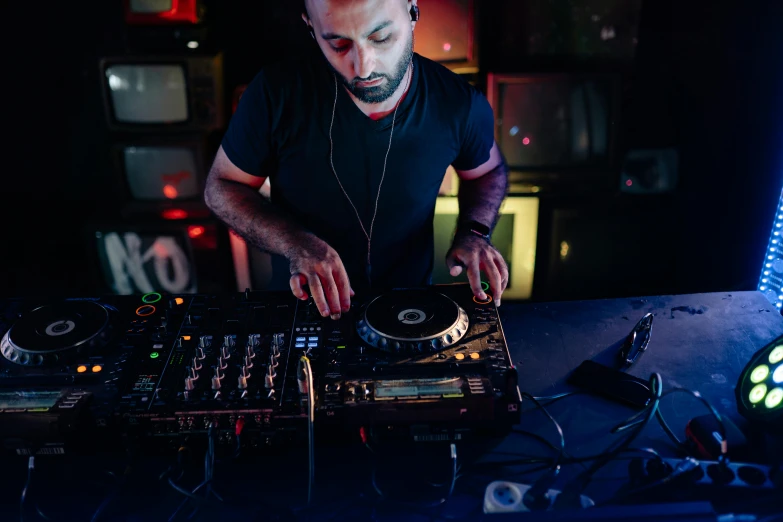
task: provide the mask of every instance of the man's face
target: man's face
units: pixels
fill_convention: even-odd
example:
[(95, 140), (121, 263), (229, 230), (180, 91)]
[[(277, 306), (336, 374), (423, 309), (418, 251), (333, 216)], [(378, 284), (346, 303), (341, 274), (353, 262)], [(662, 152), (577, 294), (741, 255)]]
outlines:
[(307, 0), (307, 6), (317, 41), (330, 66), (349, 91), (362, 102), (372, 104), (384, 102), (392, 96), (403, 80), (413, 53), (413, 35), (408, 2), (403, 0)]

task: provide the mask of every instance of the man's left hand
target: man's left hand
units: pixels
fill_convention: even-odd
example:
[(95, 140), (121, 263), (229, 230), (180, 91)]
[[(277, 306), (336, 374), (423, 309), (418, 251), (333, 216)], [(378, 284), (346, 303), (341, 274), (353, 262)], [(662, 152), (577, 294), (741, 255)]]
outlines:
[(487, 276), (491, 291), (497, 306), (501, 305), (501, 296), (508, 284), (509, 274), (507, 265), (501, 254), (489, 243), (479, 236), (465, 234), (456, 236), (452, 245), (446, 257), (446, 263), (452, 277), (458, 277), (466, 269), (469, 282), (475, 297), (481, 300), (486, 300), (487, 296), (481, 285), (481, 271)]

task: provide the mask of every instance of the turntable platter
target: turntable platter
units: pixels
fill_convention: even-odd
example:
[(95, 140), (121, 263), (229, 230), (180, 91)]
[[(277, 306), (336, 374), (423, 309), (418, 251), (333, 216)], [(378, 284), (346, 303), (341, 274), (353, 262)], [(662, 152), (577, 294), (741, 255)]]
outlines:
[(467, 314), (456, 302), (444, 295), (429, 289), (404, 289), (391, 291), (376, 298), (367, 305), (362, 318), (357, 325), (360, 337), (374, 347), (391, 352), (414, 354), (441, 350), (457, 343), (467, 331), (469, 323)]
[(21, 315), (19, 319), (6, 333), (0, 343), (0, 349), (4, 357), (11, 362), (22, 365), (40, 366), (60, 362), (70, 353), (83, 353), (94, 348), (105, 339), (107, 327), (110, 321), (109, 311), (99, 303), (88, 301), (68, 301), (52, 305), (42, 306)]

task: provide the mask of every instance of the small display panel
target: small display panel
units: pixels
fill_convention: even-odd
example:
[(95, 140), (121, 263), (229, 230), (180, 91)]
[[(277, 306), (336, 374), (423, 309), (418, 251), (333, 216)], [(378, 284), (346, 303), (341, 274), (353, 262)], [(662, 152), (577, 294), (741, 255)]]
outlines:
[(412, 379), (399, 380), (377, 381), (374, 383), (375, 391), (374, 395), (376, 400), (388, 400), (397, 399), (420, 398), (461, 397), (462, 393), (463, 378), (459, 377), (454, 378)]
[(61, 391), (2, 391), (0, 394), (0, 411), (5, 410), (15, 410), (24, 409), (28, 410), (47, 409), (52, 408), (57, 402), (61, 395)]

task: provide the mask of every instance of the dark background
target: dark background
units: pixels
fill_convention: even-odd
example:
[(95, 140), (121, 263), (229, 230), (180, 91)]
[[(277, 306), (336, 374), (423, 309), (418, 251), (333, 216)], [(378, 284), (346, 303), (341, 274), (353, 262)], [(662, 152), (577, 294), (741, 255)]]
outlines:
[[(533, 59), (524, 52), (526, 0), (480, 0), (480, 66), (476, 84), (483, 89), (488, 72), (615, 72), (623, 75), (618, 154), (629, 148), (675, 147), (679, 153), (679, 186), (673, 193), (661, 196), (633, 196), (615, 191), (542, 193), (535, 300), (754, 289), (783, 181), (783, 109), (781, 102), (783, 67), (783, 2), (643, 0), (634, 60), (607, 60), (557, 56)], [(0, 295), (89, 293), (97, 290), (93, 254), (86, 246), (81, 231), (86, 220), (115, 213), (118, 205), (111, 193), (116, 180), (109, 151), (115, 137), (106, 130), (101, 99), (98, 61), (103, 56), (162, 53), (190, 39), (189, 31), (199, 31), (203, 51), (224, 51), (226, 105), (235, 86), (250, 81), (261, 66), (302, 52), (311, 43), (292, 1), (208, 1), (205, 27), (182, 29), (178, 36), (170, 29), (127, 29), (124, 23), (121, 2), (91, 1), (76, 2), (15, 2), (4, 9), (6, 46), (4, 124), (6, 137), (1, 188), (2, 250), (0, 257)], [(605, 239), (567, 269), (554, 263), (551, 216), (556, 212), (577, 213), (581, 237)]]

